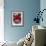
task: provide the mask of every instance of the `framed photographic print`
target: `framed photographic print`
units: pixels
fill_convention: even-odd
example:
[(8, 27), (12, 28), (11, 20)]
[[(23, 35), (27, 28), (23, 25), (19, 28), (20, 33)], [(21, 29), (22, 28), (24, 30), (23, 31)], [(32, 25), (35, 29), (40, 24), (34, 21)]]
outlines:
[(24, 19), (23, 21), (24, 17), (23, 19), (24, 15), (23, 11), (15, 11), (13, 12), (12, 13), (12, 25), (15, 26), (23, 26), (24, 24)]

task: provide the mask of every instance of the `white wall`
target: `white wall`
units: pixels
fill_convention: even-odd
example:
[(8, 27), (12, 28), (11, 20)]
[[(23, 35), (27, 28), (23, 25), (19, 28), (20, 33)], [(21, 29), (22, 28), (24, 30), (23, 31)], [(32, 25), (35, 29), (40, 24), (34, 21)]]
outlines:
[(46, 0), (40, 0), (40, 5), (41, 9), (45, 9), (44, 8), (46, 9)]
[[(46, 0), (40, 0), (40, 7), (41, 11), (44, 9), (46, 9)], [(40, 21), (40, 24), (46, 27), (46, 11), (43, 12), (43, 16), (42, 16), (44, 21), (42, 21), (44, 22)]]
[[(46, 0), (40, 0), (40, 8), (41, 10), (46, 9)], [(40, 20), (40, 25), (42, 25), (46, 27), (46, 12), (45, 10), (42, 16), (44, 20), (43, 22), (41, 21)], [(46, 42), (45, 41), (45, 43), (46, 43)]]

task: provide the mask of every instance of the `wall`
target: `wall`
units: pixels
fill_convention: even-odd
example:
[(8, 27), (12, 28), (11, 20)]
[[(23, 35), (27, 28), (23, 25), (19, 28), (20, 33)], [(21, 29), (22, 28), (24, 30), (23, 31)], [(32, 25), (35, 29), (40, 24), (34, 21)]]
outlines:
[[(46, 0), (40, 0), (40, 10), (46, 9)], [(41, 25), (43, 26), (46, 27), (46, 11), (43, 14), (42, 16), (44, 20), (43, 20), (43, 22), (42, 21), (40, 21), (40, 25)], [(45, 40), (46, 41), (46, 40)], [(46, 42), (45, 43), (46, 43)]]
[[(46, 17), (46, 10), (43, 12), (42, 18), (43, 16), (43, 23), (41, 20), (40, 25), (41, 25), (46, 27), (46, 19), (45, 21)], [(40, 3), (40, 7), (41, 11), (44, 9), (46, 9), (46, 4), (46, 0), (41, 0)]]
[[(40, 8), (40, 0), (4, 0), (4, 25), (5, 29), (4, 30), (5, 34), (4, 32), (5, 38), (5, 40), (10, 41), (17, 41), (21, 38), (23, 37), (31, 30), (33, 22), (34, 17), (36, 17), (35, 11), (36, 12), (38, 12)], [(11, 11), (16, 10), (16, 9), (20, 9), (20, 10), (24, 11), (24, 27), (12, 27), (11, 24)]]

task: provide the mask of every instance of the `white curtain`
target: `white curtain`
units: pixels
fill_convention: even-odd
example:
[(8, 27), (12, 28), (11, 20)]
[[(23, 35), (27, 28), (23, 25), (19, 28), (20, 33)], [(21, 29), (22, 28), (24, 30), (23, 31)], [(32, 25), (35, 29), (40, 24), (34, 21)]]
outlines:
[(0, 42), (3, 42), (4, 40), (4, 0), (0, 0)]

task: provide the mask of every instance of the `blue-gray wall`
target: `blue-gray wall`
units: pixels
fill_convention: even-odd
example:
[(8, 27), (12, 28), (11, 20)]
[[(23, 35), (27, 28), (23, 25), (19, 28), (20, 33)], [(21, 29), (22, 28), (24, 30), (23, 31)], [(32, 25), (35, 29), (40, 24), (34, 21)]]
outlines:
[[(21, 38), (23, 37), (31, 30), (33, 22), (34, 17), (36, 17), (36, 16), (35, 12), (39, 11), (40, 7), (40, 0), (4, 0), (4, 7), (5, 5), (4, 10), (4, 15), (5, 19), (4, 17), (4, 22), (5, 30), (4, 28), (5, 32), (4, 34), (5, 36), (5, 40), (10, 41), (17, 41)], [(12, 27), (11, 24), (11, 11), (17, 10), (18, 9), (22, 11), (24, 11), (24, 27)]]

